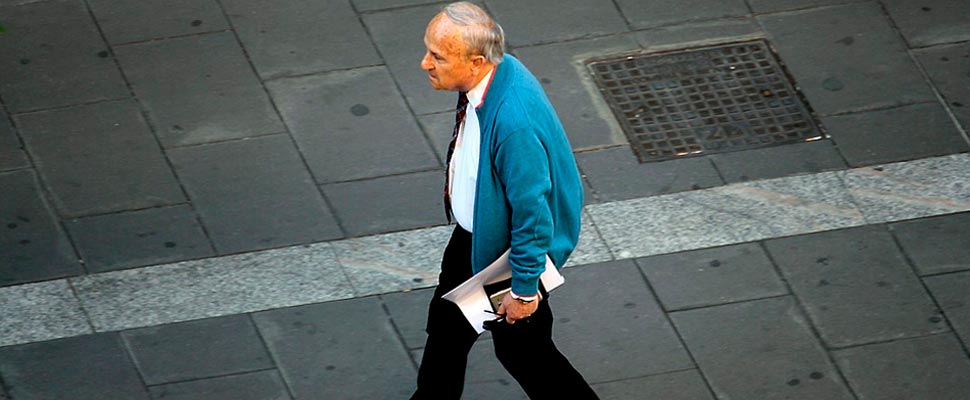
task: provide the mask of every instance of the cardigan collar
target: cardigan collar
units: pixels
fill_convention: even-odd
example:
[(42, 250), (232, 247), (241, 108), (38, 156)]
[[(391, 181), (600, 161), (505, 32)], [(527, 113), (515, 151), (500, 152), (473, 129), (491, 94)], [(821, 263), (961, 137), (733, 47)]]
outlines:
[(487, 97), (478, 110), (482, 115), (487, 115), (495, 110), (495, 108), (501, 101), (511, 84), (513, 76), (513, 70), (521, 64), (516, 58), (509, 54), (505, 54), (502, 62), (495, 66), (491, 80), (488, 89)]

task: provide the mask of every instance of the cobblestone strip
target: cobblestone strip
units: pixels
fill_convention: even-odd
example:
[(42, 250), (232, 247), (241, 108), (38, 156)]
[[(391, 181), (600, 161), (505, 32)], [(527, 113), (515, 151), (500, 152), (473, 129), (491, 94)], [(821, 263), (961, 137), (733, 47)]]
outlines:
[[(451, 227), (431, 228), (349, 239), (70, 278), (80, 302), (70, 292), (64, 280), (0, 288), (0, 304), (19, 304), (0, 315), (0, 326), (11, 327), (0, 331), (0, 347), (91, 333), (81, 310), (87, 312), (96, 331), (113, 331), (225, 315), (424, 288), (436, 285), (434, 269)], [(739, 184), (682, 193), (588, 206), (584, 233), (572, 265), (583, 265), (616, 259), (628, 259), (865, 225), (970, 211), (970, 189), (963, 186), (970, 176), (970, 153), (893, 164)], [(853, 180), (851, 176), (865, 176), (869, 183)], [(65, 290), (49, 290), (60, 284)]]

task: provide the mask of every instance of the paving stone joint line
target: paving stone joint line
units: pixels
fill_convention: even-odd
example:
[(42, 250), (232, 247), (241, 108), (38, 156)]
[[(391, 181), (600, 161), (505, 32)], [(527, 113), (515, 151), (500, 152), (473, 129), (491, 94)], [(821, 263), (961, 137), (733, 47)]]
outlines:
[(761, 241), (757, 244), (769, 261), (776, 276), (782, 283), (787, 293), (785, 296), (790, 296), (806, 324), (808, 328), (820, 347), (826, 350), (824, 352), (829, 367), (835, 371), (841, 384), (845, 387), (854, 398), (859, 399), (858, 395), (849, 383), (849, 380), (836, 362), (831, 352), (827, 347), (827, 343), (823, 339), (822, 333), (816, 323), (810, 318), (805, 306), (802, 301), (793, 289), (789, 280), (781, 270), (778, 262), (768, 248), (765, 241)]

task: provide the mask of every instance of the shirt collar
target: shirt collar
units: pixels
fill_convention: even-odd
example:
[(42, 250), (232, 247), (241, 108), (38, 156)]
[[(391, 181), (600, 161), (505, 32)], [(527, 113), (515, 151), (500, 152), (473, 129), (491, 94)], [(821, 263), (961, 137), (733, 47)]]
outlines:
[(490, 72), (470, 90), (466, 94), (469, 101), (469, 104), (478, 109), (483, 103), (489, 87), (496, 70), (496, 66), (493, 66)]

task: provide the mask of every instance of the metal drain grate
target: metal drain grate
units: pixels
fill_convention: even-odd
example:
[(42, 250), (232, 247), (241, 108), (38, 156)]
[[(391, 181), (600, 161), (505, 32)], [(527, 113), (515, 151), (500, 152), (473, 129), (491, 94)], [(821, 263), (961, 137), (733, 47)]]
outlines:
[(596, 82), (621, 124), (641, 163), (705, 154), (720, 153), (822, 139), (823, 135), (765, 42), (761, 40), (657, 55), (631, 55), (591, 61), (588, 66)]

